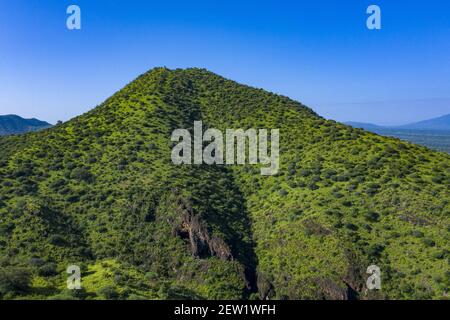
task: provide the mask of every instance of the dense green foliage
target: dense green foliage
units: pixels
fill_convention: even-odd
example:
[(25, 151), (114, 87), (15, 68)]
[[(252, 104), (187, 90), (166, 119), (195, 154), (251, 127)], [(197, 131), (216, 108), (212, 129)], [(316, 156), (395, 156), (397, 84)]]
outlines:
[[(445, 298), (449, 289), (450, 173), (450, 156), (392, 138), (386, 138), (321, 118), (308, 108), (285, 97), (241, 85), (200, 69), (174, 70), (159, 68), (144, 74), (93, 110), (68, 122), (40, 132), (0, 139), (0, 295), (5, 299), (21, 298), (82, 299), (156, 299), (179, 298), (199, 299), (268, 298), (278, 299), (417, 298)], [(172, 165), (170, 133), (177, 128), (193, 128), (193, 120), (203, 120), (204, 126), (219, 128), (280, 128), (280, 169), (276, 176), (261, 176), (258, 166)], [(65, 270), (69, 264), (79, 264), (82, 270), (82, 290), (67, 291)], [(368, 291), (365, 286), (366, 267), (377, 264), (382, 272), (382, 291)]]

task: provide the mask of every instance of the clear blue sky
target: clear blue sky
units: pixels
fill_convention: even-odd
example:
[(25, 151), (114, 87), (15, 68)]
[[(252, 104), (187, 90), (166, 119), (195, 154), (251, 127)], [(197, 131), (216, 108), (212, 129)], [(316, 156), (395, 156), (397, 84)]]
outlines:
[[(323, 116), (341, 121), (351, 120), (387, 124), (400, 124), (450, 113), (450, 2), (446, 0), (413, 0), (255, 1), (178, 1), (22, 0), (12, 1), (0, 0), (0, 114), (14, 113), (26, 117), (35, 117), (52, 122), (69, 119), (94, 107), (140, 74), (155, 66), (180, 67), (203, 67), (236, 81), (283, 94), (307, 104)], [(371, 31), (366, 28), (366, 8), (371, 4), (378, 4), (382, 11), (382, 31)], [(66, 28), (66, 8), (71, 4), (79, 5), (82, 11), (82, 30), (70, 31)]]

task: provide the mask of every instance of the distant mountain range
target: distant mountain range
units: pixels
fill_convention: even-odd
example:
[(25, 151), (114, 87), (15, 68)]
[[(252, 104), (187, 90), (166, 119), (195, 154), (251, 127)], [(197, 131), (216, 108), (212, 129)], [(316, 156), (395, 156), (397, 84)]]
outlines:
[(387, 127), (385, 127), (370, 123), (358, 122), (349, 121), (344, 123), (355, 128), (359, 128), (367, 130), (380, 129), (385, 128)]
[(427, 147), (435, 150), (444, 151), (450, 153), (450, 114), (436, 118), (406, 125), (398, 126), (382, 126), (370, 123), (350, 122), (345, 123), (355, 128), (361, 128), (381, 135), (394, 137)]
[(25, 119), (19, 116), (15, 115), (0, 115), (0, 136), (4, 135), (19, 134), (29, 132), (51, 127), (52, 125), (44, 121), (39, 120), (34, 118), (30, 119)]
[(410, 124), (398, 126), (382, 126), (370, 123), (352, 122), (346, 122), (345, 124), (355, 127), (364, 129), (368, 130), (377, 129), (391, 129), (414, 130), (427, 130), (446, 131), (450, 131), (450, 114), (448, 114), (443, 116)]

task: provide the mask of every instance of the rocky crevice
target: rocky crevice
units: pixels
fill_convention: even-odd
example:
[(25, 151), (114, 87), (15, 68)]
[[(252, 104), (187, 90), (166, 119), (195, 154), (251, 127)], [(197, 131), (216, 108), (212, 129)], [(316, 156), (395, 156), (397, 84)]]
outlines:
[(198, 259), (202, 259), (214, 256), (227, 261), (233, 261), (237, 260), (242, 264), (243, 268), (241, 276), (245, 282), (246, 291), (245, 295), (256, 292), (258, 292), (258, 285), (256, 273), (256, 263), (248, 263), (248, 261), (239, 261), (240, 252), (233, 252), (232, 247), (222, 238), (212, 235), (203, 221), (201, 215), (195, 214), (194, 210), (189, 202), (180, 197), (175, 197), (174, 203), (175, 213), (178, 218), (171, 222), (174, 234), (183, 239), (187, 242), (192, 255)]
[(191, 206), (182, 200), (178, 200), (177, 207), (177, 213), (181, 218), (181, 222), (177, 225), (174, 226), (174, 232), (182, 238), (188, 240), (191, 253), (194, 257), (201, 258), (205, 258), (209, 256), (215, 256), (224, 260), (234, 260), (234, 258), (230, 248), (223, 239), (211, 235), (206, 226), (203, 224), (199, 215), (195, 215)]

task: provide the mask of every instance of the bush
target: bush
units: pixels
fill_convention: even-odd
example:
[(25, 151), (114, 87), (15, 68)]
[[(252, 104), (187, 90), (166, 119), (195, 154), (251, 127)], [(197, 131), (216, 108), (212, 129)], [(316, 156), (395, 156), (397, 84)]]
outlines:
[(369, 212), (365, 214), (366, 221), (367, 220), (371, 222), (375, 222), (379, 221), (379, 217), (380, 217), (378, 213), (374, 212)]
[(439, 251), (432, 254), (433, 259), (444, 259), (446, 255), (445, 251)]
[(433, 247), (435, 246), (435, 242), (432, 240), (428, 238), (423, 239), (422, 241), (425, 245), (425, 246), (429, 247)]
[(31, 278), (30, 274), (27, 270), (23, 268), (11, 267), (7, 267), (0, 270), (0, 296), (3, 296), (7, 294), (11, 295), (15, 295), (27, 293), (29, 291)]
[(345, 227), (349, 230), (353, 231), (357, 231), (358, 229), (358, 227), (354, 224), (350, 223), (346, 223), (348, 224), (345, 224)]
[(56, 295), (49, 297), (49, 300), (81, 300), (85, 299), (88, 295), (85, 289), (81, 288), (82, 289), (76, 289), (72, 290), (68, 289), (65, 289), (60, 293)]
[(314, 191), (315, 190), (319, 189), (320, 188), (316, 185), (318, 184), (312, 183), (310, 184), (308, 185), (310, 186), (308, 186), (310, 190)]
[(411, 232), (411, 235), (417, 238), (422, 238), (424, 237), (424, 233), (420, 231), (416, 230), (415, 230)]
[(106, 299), (111, 300), (117, 299), (119, 298), (119, 294), (113, 286), (105, 286), (98, 291), (98, 294), (102, 296)]
[(79, 168), (75, 168), (72, 172), (71, 171), (70, 178), (81, 181), (85, 181), (87, 182), (91, 181), (93, 177), (89, 170), (87, 168), (83, 167)]
[(15, 226), (12, 222), (8, 222), (10, 223), (5, 223), (0, 225), (0, 236), (8, 236), (13, 230)]
[(54, 234), (56, 235), (52, 235), (49, 240), (50, 243), (57, 246), (65, 246), (67, 242), (66, 241), (64, 237), (58, 234)]
[(65, 185), (67, 184), (65, 183), (67, 183), (65, 179), (58, 179), (56, 180), (52, 182), (51, 182), (49, 186), (53, 189), (56, 190), (60, 188)]
[(377, 244), (370, 246), (368, 249), (368, 255), (372, 257), (378, 258), (384, 250), (385, 248), (384, 246), (379, 244)]
[(45, 262), (42, 258), (36, 257), (32, 257), (31, 259), (30, 257), (29, 264), (32, 266), (36, 267), (40, 267), (44, 265), (45, 263)]
[(47, 277), (56, 275), (58, 274), (57, 269), (57, 265), (54, 263), (52, 261), (41, 266), (38, 270), (38, 274), (41, 276)]

